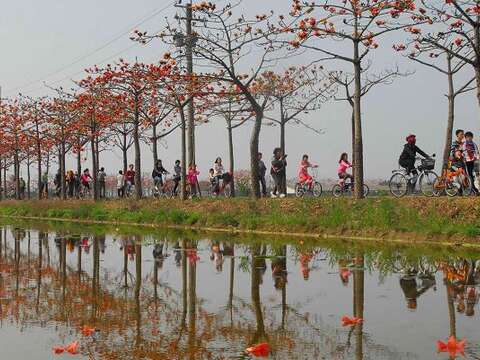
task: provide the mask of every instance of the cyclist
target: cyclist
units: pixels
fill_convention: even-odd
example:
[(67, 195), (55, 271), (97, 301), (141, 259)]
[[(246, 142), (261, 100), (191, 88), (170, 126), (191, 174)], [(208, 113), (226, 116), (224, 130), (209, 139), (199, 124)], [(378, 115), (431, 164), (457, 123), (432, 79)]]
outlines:
[(347, 173), (347, 170), (352, 167), (352, 165), (348, 160), (348, 154), (346, 153), (342, 153), (339, 160), (339, 165), (337, 170), (337, 174), (340, 180), (340, 185), (343, 187), (344, 184), (347, 179), (350, 179), (352, 186), (353, 184), (353, 177), (351, 174)]
[(162, 193), (164, 193), (164, 189), (163, 176), (170, 173), (163, 167), (162, 160), (157, 160), (157, 161), (154, 168), (152, 172), (152, 176), (154, 184), (155, 187), (160, 190), (161, 188)]
[(90, 192), (90, 182), (92, 179), (92, 178), (89, 172), (89, 169), (85, 169), (80, 179), (82, 185), (84, 189), (88, 189)]
[(299, 183), (302, 185), (307, 184), (310, 191), (312, 189), (313, 179), (313, 178), (308, 172), (308, 168), (318, 168), (318, 165), (314, 165), (309, 162), (309, 156), (305, 154), (303, 156), (300, 164), (298, 176), (299, 176)]
[(464, 155), (466, 168), (472, 184), (472, 189), (475, 194), (478, 194), (478, 190), (475, 184), (475, 174), (478, 178), (479, 173), (478, 162), (480, 158), (479, 150), (477, 144), (473, 140), (473, 133), (469, 131), (465, 133), (465, 140), (462, 146), (462, 150)]
[(415, 177), (418, 173), (415, 167), (415, 163), (417, 152), (426, 159), (430, 159), (430, 156), (426, 154), (426, 153), (416, 146), (416, 136), (412, 134), (406, 137), (407, 142), (404, 146), (404, 148), (399, 158), (399, 165), (405, 169), (408, 175), (413, 174)]
[(461, 149), (465, 140), (465, 134), (464, 130), (460, 129), (457, 129), (455, 132), (456, 138), (452, 143), (450, 150), (450, 155), (453, 157), (456, 150)]
[(129, 168), (125, 173), (125, 186), (126, 188), (125, 193), (128, 194), (130, 193), (131, 189), (134, 184), (135, 180), (135, 174), (134, 165), (130, 163)]

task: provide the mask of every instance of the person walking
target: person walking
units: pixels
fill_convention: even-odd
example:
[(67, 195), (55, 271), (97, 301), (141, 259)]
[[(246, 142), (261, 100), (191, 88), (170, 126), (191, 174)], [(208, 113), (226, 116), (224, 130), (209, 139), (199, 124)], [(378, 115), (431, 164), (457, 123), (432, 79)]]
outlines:
[(480, 158), (479, 154), (479, 150), (477, 144), (473, 140), (473, 133), (469, 131), (465, 133), (465, 139), (462, 145), (462, 149), (466, 167), (469, 177), (471, 181), (472, 190), (475, 195), (478, 195), (479, 192), (475, 184), (475, 175), (479, 176), (478, 175), (480, 169), (478, 167), (478, 162)]
[(271, 175), (274, 181), (275, 185), (274, 189), (271, 194), (273, 198), (278, 196), (282, 198), (286, 197), (286, 188), (285, 179), (287, 162), (286, 161), (287, 155), (283, 154), (282, 148), (275, 148), (273, 154), (271, 165)]
[(99, 189), (99, 194), (100, 198), (105, 198), (106, 196), (106, 175), (104, 167), (101, 167), (98, 173)]
[(124, 197), (125, 183), (125, 177), (122, 170), (119, 170), (119, 172), (116, 178), (117, 191), (117, 195), (119, 198), (123, 198)]
[(262, 153), (258, 153), (258, 159), (259, 175), (259, 179), (261, 186), (262, 196), (265, 197), (267, 196), (266, 175), (267, 168), (262, 158), (263, 158), (263, 154)]

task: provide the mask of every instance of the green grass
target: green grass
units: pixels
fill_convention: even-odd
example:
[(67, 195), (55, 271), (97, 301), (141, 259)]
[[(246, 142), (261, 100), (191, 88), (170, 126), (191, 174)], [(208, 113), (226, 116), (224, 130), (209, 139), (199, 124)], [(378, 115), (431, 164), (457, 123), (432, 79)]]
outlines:
[(153, 201), (149, 200), (135, 201), (79, 202), (43, 201), (15, 202), (11, 201), (0, 203), (0, 215), (6, 217), (37, 217), (53, 219), (78, 220), (116, 223), (183, 226), (188, 227), (248, 230), (252, 231), (259, 230), (280, 233), (332, 234), (381, 237), (418, 236), (432, 240), (437, 238), (448, 239), (453, 238), (475, 240), (480, 236), (480, 209), (473, 198), (456, 200), (415, 198), (407, 199), (380, 198), (357, 201), (346, 199), (326, 199), (303, 199), (265, 200), (257, 201), (246, 199), (201, 200), (192, 202), (182, 202), (174, 200)]

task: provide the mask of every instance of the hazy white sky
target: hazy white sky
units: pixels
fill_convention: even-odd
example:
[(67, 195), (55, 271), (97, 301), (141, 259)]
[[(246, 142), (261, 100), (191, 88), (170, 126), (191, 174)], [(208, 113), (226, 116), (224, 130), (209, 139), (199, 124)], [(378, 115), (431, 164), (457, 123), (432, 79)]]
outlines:
[[(144, 48), (129, 41), (130, 30), (136, 27), (153, 32), (160, 30), (165, 24), (165, 16), (171, 19), (175, 12), (171, 0), (89, 0), (77, 1), (45, 0), (4, 1), (0, 15), (0, 39), (1, 49), (0, 84), (3, 90), (2, 96), (13, 96), (19, 92), (34, 96), (48, 94), (43, 82), (56, 86), (71, 87), (71, 79), (81, 78), (83, 69), (94, 64), (111, 62), (119, 58), (149, 62), (158, 59), (165, 50), (159, 41)], [(392, 51), (390, 42), (386, 41), (373, 56), (375, 69), (398, 65), (404, 70), (414, 70), (415, 74), (409, 78), (396, 80), (393, 85), (375, 89), (365, 99), (363, 107), (366, 178), (387, 178), (395, 166), (407, 133), (417, 133), (419, 146), (427, 152), (441, 154), (446, 121), (446, 79), (441, 75), (407, 60)], [(344, 151), (350, 152), (350, 109), (345, 103), (331, 102), (315, 113), (308, 114), (305, 119), (312, 126), (324, 130), (324, 135), (318, 135), (302, 127), (290, 126), (287, 135), (287, 150), (290, 161), (289, 176), (295, 175), (301, 154), (310, 154), (311, 160), (321, 165), (320, 177), (334, 177), (339, 154)], [(226, 130), (222, 121), (218, 120), (197, 129), (197, 163), (204, 176), (217, 155), (227, 158)], [(478, 135), (480, 128), (478, 107), (473, 93), (458, 98), (456, 126), (471, 130)], [(273, 8), (278, 13), (287, 13), (290, 6), (290, 0), (244, 0), (242, 6), (250, 12), (261, 13)], [(250, 127), (236, 129), (237, 169), (248, 168), (248, 146)], [(175, 159), (180, 157), (180, 133), (173, 133), (159, 154), (170, 169)], [(261, 134), (261, 149), (269, 158), (273, 148), (278, 144), (279, 128), (264, 127)], [(122, 166), (120, 154), (110, 152), (102, 154), (101, 163), (112, 173)], [(151, 152), (145, 147), (143, 156), (143, 170), (151, 171)], [(329, 63), (328, 68), (333, 69), (343, 64)], [(68, 165), (74, 167), (73, 159)]]

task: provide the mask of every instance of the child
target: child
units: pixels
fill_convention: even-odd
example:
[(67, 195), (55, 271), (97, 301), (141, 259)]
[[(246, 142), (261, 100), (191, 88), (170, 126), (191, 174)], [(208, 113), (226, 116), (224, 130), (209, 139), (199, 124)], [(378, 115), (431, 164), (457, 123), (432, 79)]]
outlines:
[(187, 176), (188, 182), (190, 186), (191, 192), (190, 196), (196, 196), (197, 194), (198, 175), (200, 174), (195, 164), (194, 164), (189, 167), (188, 175)]
[(117, 196), (120, 198), (124, 197), (125, 178), (122, 170), (119, 170), (119, 172), (117, 176)]
[(461, 169), (465, 170), (465, 166), (463, 154), (461, 150), (459, 149), (458, 149), (454, 151), (454, 155), (452, 159), (451, 157), (451, 162), (450, 167), (451, 171), (455, 172), (459, 172)]
[(478, 162), (480, 158), (478, 149), (477, 145), (473, 140), (473, 133), (469, 131), (465, 133), (465, 139), (462, 145), (462, 149), (466, 167), (466, 169), (470, 178), (473, 192), (476, 194), (479, 192), (475, 185), (475, 174), (478, 178), (479, 173)]
[(215, 195), (219, 194), (218, 193), (218, 189), (219, 179), (215, 174), (215, 171), (212, 167), (209, 171), (209, 178), (212, 190)]
[(351, 174), (347, 173), (347, 170), (352, 167), (352, 165), (348, 160), (348, 154), (346, 153), (342, 153), (339, 161), (339, 165), (337, 171), (337, 172), (339, 179), (341, 179), (342, 183), (346, 183), (345, 182), (346, 179), (350, 179), (351, 183), (353, 183), (353, 177)]
[(304, 154), (306, 155), (303, 155), (302, 160), (300, 164), (299, 173), (298, 175), (300, 184), (308, 184), (309, 189), (311, 190), (313, 182), (313, 178), (308, 172), (308, 168), (317, 168), (318, 166), (310, 163), (308, 155)]

